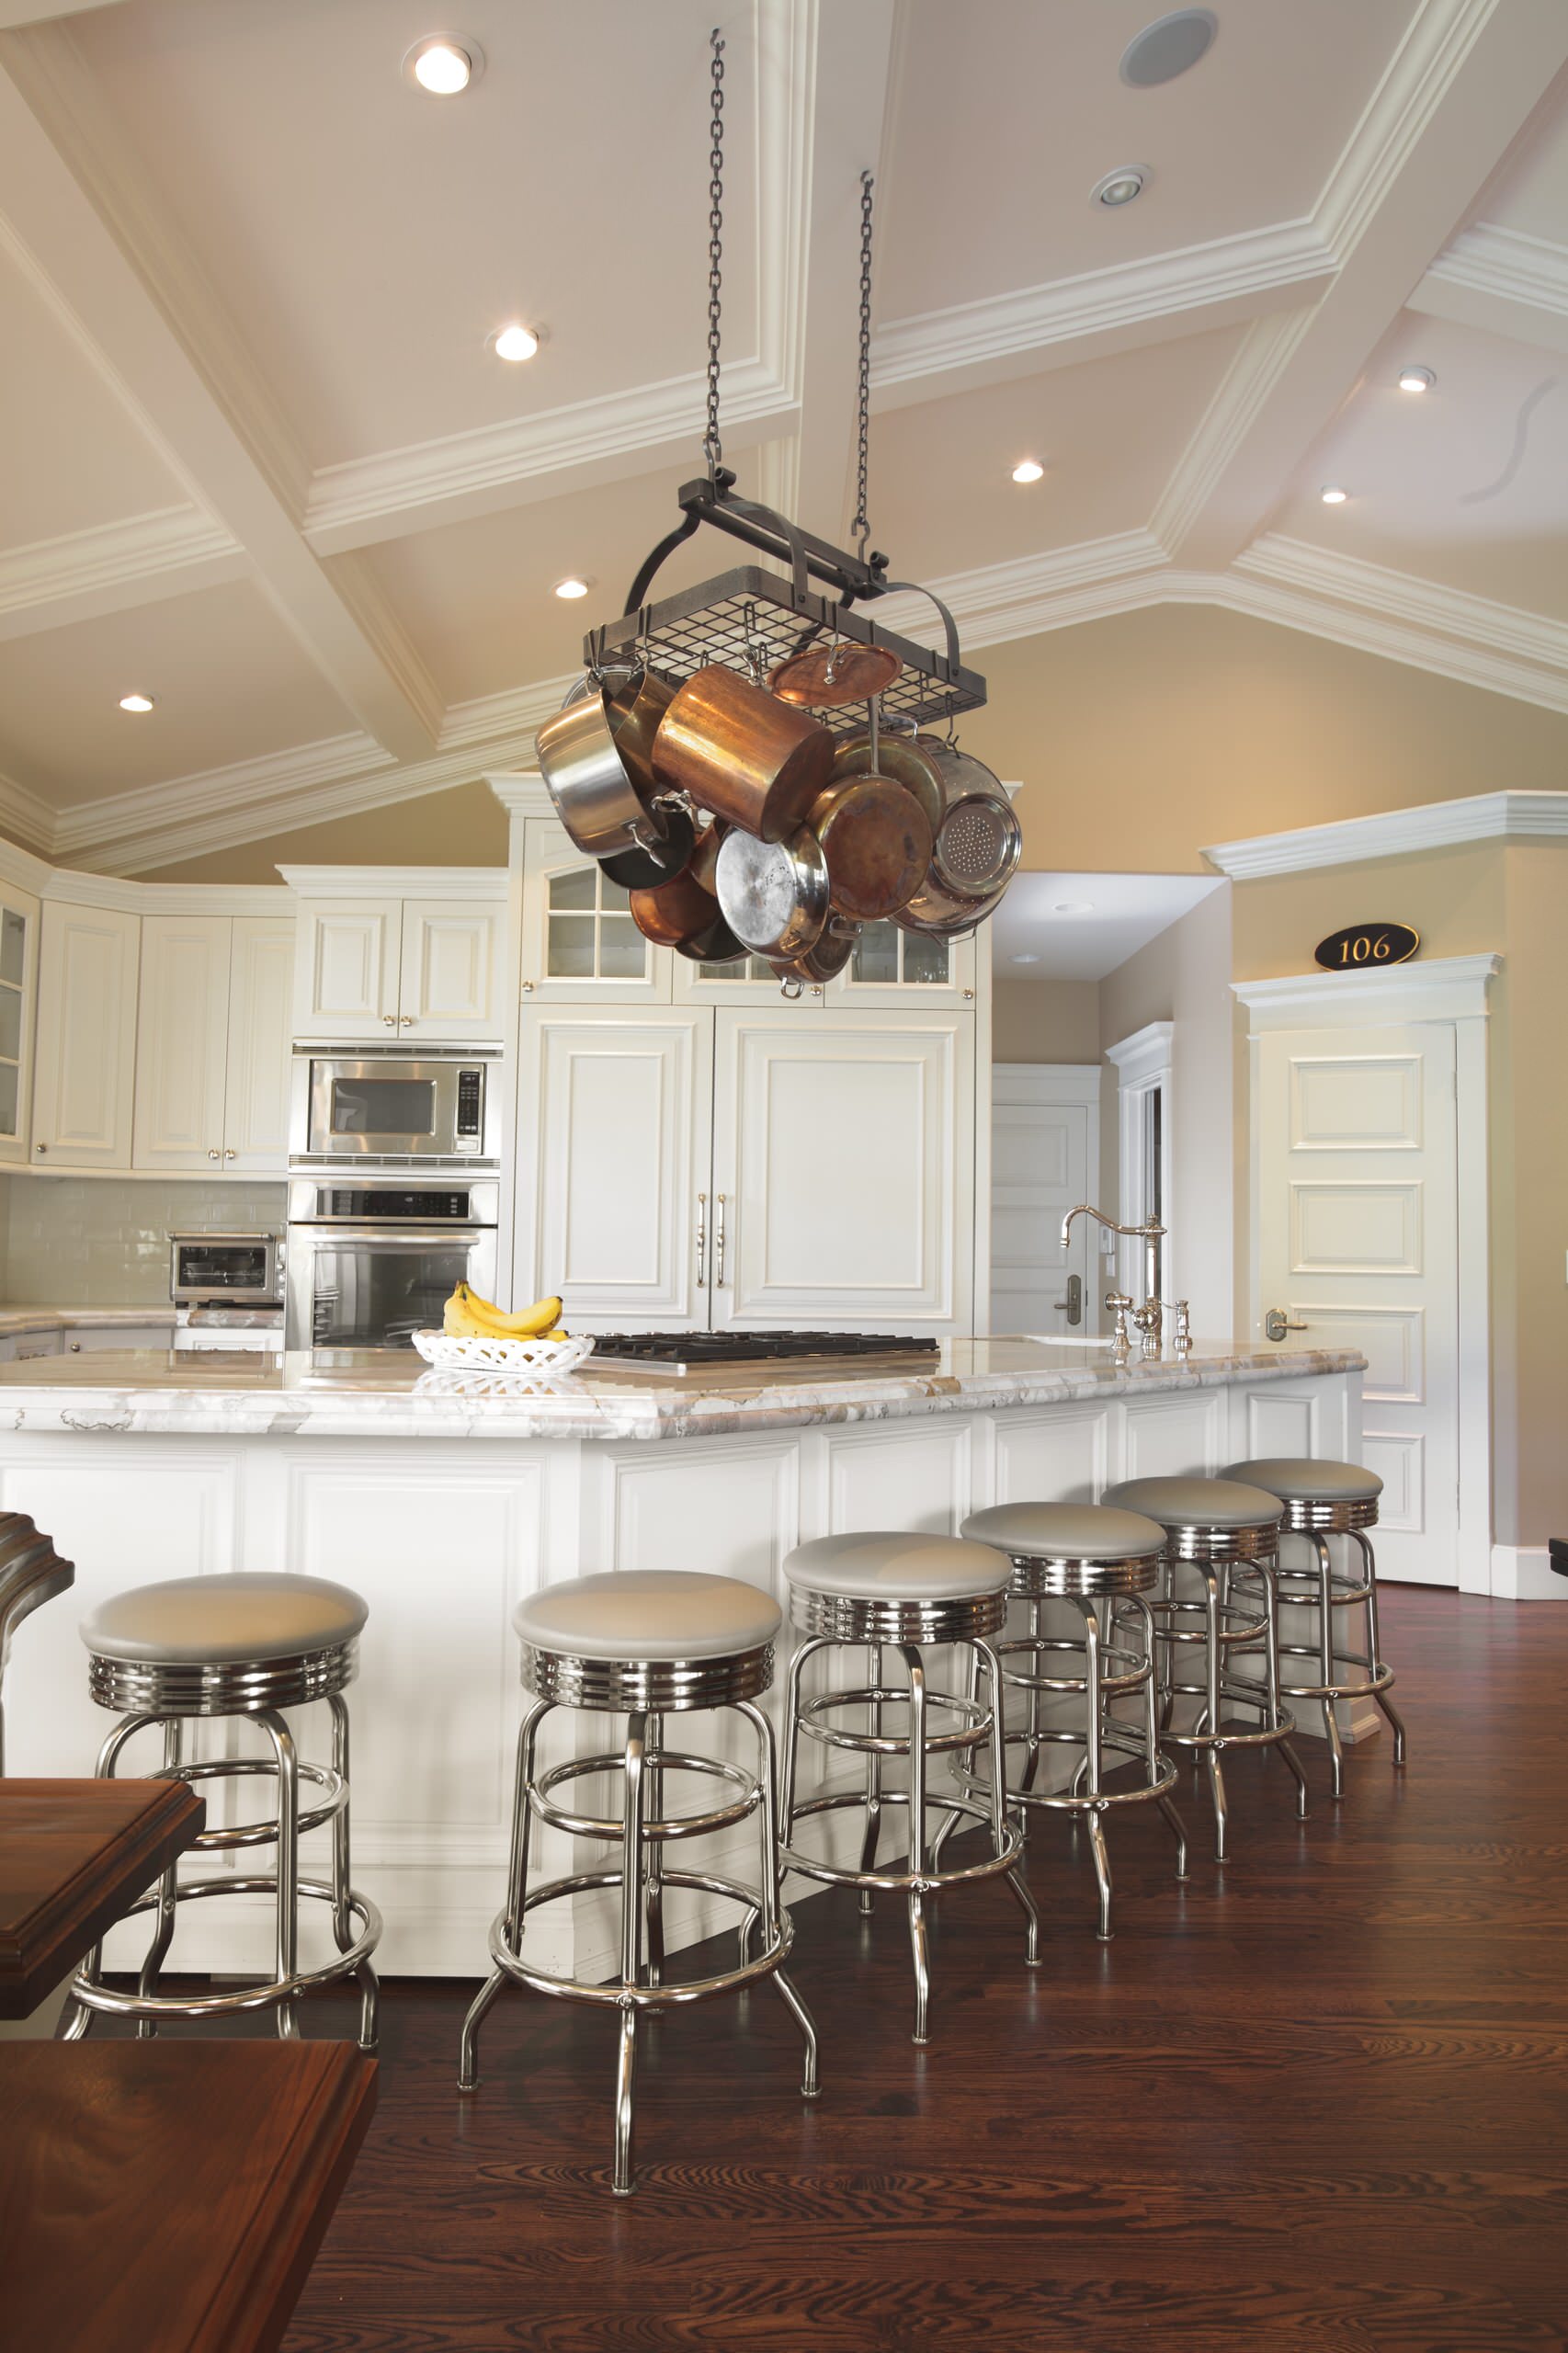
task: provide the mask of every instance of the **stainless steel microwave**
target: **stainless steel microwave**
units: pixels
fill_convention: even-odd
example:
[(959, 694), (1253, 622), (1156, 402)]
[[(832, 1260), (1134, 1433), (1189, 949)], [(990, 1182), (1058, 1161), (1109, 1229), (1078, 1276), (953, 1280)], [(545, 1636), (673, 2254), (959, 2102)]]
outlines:
[(293, 1074), (290, 1165), (304, 1170), (372, 1163), (399, 1167), (499, 1168), (498, 1061), (472, 1049), (419, 1054), (364, 1048), (297, 1051)]

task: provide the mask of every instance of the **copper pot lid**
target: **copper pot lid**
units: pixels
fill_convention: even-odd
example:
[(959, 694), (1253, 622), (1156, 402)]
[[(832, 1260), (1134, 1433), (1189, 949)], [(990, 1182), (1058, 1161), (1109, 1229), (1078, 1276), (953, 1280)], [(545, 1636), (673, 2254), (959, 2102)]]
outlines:
[(837, 638), (830, 645), (814, 644), (786, 657), (770, 673), (767, 684), (774, 694), (788, 703), (809, 708), (834, 707), (868, 700), (885, 689), (902, 673), (903, 662), (887, 648), (863, 645)]

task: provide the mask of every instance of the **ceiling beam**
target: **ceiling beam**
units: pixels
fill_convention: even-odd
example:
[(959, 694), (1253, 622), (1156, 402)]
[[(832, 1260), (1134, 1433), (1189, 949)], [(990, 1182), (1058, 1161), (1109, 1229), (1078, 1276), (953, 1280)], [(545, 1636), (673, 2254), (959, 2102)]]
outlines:
[(1496, 224), (1479, 222), (1465, 229), (1433, 264), (1410, 298), (1408, 309), (1495, 335), (1553, 349), (1568, 351), (1568, 247)]
[(1568, 60), (1568, 13), (1558, 0), (1424, 0), (1336, 169), (1317, 215), (1342, 261), (1333, 284), (1313, 309), (1255, 324), (1176, 471), (1152, 521), (1175, 563), (1219, 571), (1255, 539), (1354, 388), (1363, 367)]
[(193, 501), (240, 545), (257, 583), (356, 720), (394, 756), (417, 759), (432, 752), (440, 718), (439, 699), (416, 654), (359, 582), (335, 580), (301, 537), (284, 476), (293, 469), (286, 438), (259, 405), (259, 376), (218, 301), (166, 223), (150, 217), (63, 26), (0, 35), (0, 221), (7, 246), (39, 293), (172, 468)]

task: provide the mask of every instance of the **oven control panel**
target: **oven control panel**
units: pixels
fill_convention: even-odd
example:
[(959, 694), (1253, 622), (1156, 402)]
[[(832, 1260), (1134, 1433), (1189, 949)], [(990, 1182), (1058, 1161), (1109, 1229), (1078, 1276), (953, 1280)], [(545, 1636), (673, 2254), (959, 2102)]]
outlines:
[(460, 1067), (458, 1073), (456, 1142), (458, 1150), (479, 1150), (481, 1146), (483, 1113), (483, 1071), (477, 1067)]

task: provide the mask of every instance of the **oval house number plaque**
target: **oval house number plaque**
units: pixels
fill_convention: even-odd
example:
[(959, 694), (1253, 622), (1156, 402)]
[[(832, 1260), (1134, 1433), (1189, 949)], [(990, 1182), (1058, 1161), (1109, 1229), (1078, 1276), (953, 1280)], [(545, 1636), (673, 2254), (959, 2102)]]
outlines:
[(1348, 925), (1326, 937), (1315, 949), (1315, 960), (1319, 965), (1335, 972), (1371, 968), (1404, 962), (1415, 955), (1420, 944), (1419, 935), (1412, 926), (1395, 922)]

